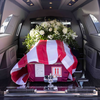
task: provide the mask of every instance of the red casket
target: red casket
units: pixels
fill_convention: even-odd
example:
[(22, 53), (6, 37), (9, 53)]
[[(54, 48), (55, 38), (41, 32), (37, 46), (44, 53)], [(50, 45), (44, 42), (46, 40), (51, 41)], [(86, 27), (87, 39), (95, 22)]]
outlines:
[(68, 78), (69, 72), (68, 71), (60, 61), (59, 59), (55, 64), (51, 64), (49, 65), (37, 63), (36, 62), (32, 62), (28, 64), (27, 65), (27, 69), (29, 74), (29, 78), (28, 81), (33, 82), (35, 81), (36, 82), (44, 81), (44, 77), (45, 75), (49, 75), (51, 72), (52, 75), (56, 75), (58, 78), (58, 82), (66, 82)]

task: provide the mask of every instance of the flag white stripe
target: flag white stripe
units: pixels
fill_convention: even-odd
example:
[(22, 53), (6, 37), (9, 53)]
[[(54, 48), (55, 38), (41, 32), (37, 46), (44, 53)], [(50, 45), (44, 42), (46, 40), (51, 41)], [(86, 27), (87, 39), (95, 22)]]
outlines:
[(63, 42), (65, 53), (66, 51), (66, 55), (61, 62), (62, 62), (66, 69), (68, 69), (74, 62), (74, 60), (69, 48), (67, 47), (69, 46), (65, 46), (67, 45)]
[(72, 76), (69, 72), (69, 74), (68, 78), (71, 80), (73, 80)]
[(76, 68), (72, 70), (72, 74), (75, 72)]
[(70, 49), (67, 44), (66, 45), (63, 41), (64, 49), (68, 57), (70, 57), (70, 59), (74, 61), (73, 56), (71, 53)]
[(55, 40), (50, 41), (52, 40), (48, 40), (47, 43), (46, 47), (47, 51), (46, 49), (47, 53), (48, 59), (49, 64), (53, 64), (57, 62), (58, 57), (57, 44)]
[(27, 74), (26, 72), (25, 74), (20, 77), (16, 82), (16, 84), (21, 85), (23, 85), (27, 83), (22, 80)]
[(12, 69), (10, 72), (11, 75), (13, 72), (21, 70), (21, 69), (23, 69), (18, 67), (18, 63), (16, 63), (16, 64)]
[(36, 45), (34, 48), (33, 47), (31, 51), (27, 53), (27, 60), (29, 64), (31, 62), (34, 61), (38, 62), (38, 58), (37, 54)]

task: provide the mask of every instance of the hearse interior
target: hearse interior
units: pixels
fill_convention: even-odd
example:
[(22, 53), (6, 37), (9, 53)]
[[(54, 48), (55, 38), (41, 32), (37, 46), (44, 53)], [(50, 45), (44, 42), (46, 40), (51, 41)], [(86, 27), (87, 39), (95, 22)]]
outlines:
[[(0, 0), (0, 26), (1, 24), (0, 33), (0, 96), (5, 97), (10, 97), (21, 96), (19, 97), (29, 96), (33, 97), (38, 96), (38, 97), (45, 96), (67, 97), (73, 96), (92, 97), (99, 97), (100, 93), (100, 1), (98, 0)], [(76, 79), (73, 81), (69, 79), (68, 78), (66, 82), (57, 82), (51, 83), (45, 82), (45, 80), (41, 81), (36, 81), (32, 82), (28, 81), (25, 85), (19, 85), (13, 82), (11, 78), (11, 71), (17, 62), (19, 62), (26, 53), (26, 49), (24, 44), (22, 43), (24, 42), (26, 37), (29, 33), (31, 29), (35, 28), (37, 25), (41, 25), (42, 22), (46, 22), (49, 20), (54, 20), (54, 19), (58, 20), (60, 22), (65, 26), (72, 29), (76, 33), (78, 37), (74, 39), (76, 41), (78, 45), (78, 49), (73, 48), (71, 49), (73, 54), (77, 59), (78, 63), (75, 71), (72, 76)], [(47, 78), (49, 81), (48, 77), (52, 79), (53, 76), (49, 73), (49, 74), (43, 77)], [(53, 84), (53, 87), (50, 85)], [(53, 66), (55, 65), (50, 65)]]

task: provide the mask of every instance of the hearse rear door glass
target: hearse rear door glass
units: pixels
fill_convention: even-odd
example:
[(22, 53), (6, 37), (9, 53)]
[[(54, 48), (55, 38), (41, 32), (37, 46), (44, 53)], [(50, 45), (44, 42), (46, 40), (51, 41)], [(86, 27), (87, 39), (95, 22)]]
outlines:
[(83, 39), (86, 39), (85, 29), (83, 23), (79, 21), (80, 28), (83, 36)]
[(3, 33), (5, 32), (8, 25), (13, 15), (12, 14), (8, 16), (3, 23), (0, 29), (0, 32)]
[(0, 0), (0, 26), (1, 28), (1, 24), (3, 12), (5, 1), (6, 0)]
[(16, 33), (16, 36), (19, 36), (22, 26), (23, 23), (21, 22), (18, 26)]
[(90, 18), (91, 18), (94, 25), (97, 31), (98, 35), (100, 35), (100, 23), (96, 17), (94, 15), (90, 14)]

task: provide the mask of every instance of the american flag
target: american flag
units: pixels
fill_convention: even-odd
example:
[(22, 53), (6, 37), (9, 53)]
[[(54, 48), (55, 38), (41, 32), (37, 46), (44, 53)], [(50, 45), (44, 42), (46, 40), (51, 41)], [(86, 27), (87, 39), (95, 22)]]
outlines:
[(11, 73), (11, 77), (13, 81), (14, 82), (19, 85), (23, 85), (26, 84), (27, 80), (28, 80), (29, 74), (27, 70), (27, 64), (34, 61), (37, 62), (44, 64), (53, 64), (57, 62), (58, 58), (59, 58), (61, 62), (65, 67), (68, 70), (69, 74), (68, 78), (72, 80), (74, 80), (74, 78), (72, 76), (73, 73), (75, 72), (77, 65), (78, 62), (76, 58), (72, 53), (68, 45), (63, 42), (59, 40), (41, 40), (37, 43), (36, 43), (34, 47), (32, 48), (31, 49), (23, 58), (22, 56), (22, 59), (17, 63), (16, 64), (12, 69), (10, 73)]

